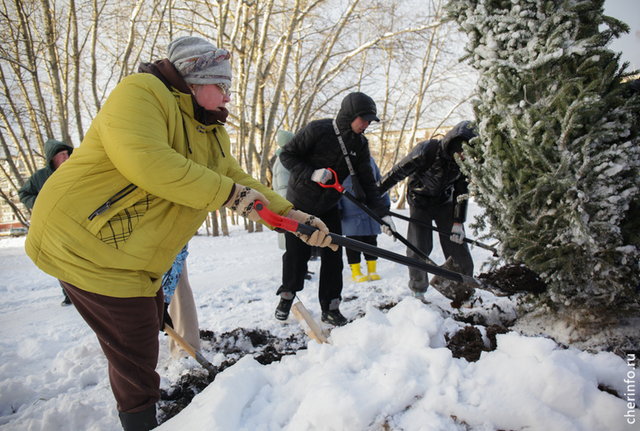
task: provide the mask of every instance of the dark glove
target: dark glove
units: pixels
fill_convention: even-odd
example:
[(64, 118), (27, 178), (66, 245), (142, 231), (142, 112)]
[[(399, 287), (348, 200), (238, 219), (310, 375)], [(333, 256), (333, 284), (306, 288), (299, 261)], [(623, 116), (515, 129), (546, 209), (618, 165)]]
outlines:
[(170, 316), (168, 311), (169, 303), (165, 302), (164, 307), (163, 322), (161, 330), (164, 331), (165, 325), (167, 325), (173, 328), (173, 324)]

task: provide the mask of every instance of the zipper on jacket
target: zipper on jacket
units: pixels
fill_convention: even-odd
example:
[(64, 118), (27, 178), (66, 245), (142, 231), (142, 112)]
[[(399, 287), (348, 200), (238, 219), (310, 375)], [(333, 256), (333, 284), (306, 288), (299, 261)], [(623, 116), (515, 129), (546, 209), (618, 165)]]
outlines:
[(219, 147), (224, 158), (225, 157), (226, 157), (220, 142), (217, 136), (216, 128), (215, 130), (214, 128), (213, 133), (215, 138), (219, 145)]
[(190, 141), (188, 135), (186, 126), (184, 118), (182, 118), (183, 126), (184, 134), (185, 132), (185, 137), (187, 142), (189, 153), (193, 154), (190, 144)]
[(138, 187), (133, 184), (129, 184), (129, 185), (118, 192), (111, 197), (102, 205), (97, 209), (89, 216), (89, 220), (93, 220), (97, 216), (103, 213), (109, 209), (112, 204), (120, 200), (132, 192)]

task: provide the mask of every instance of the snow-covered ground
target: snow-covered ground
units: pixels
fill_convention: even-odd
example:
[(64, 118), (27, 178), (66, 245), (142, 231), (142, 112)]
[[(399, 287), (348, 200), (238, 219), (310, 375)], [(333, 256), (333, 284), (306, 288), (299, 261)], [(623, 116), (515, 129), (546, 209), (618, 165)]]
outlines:
[[(450, 302), (431, 289), (426, 296), (433, 304), (427, 305), (409, 296), (406, 267), (379, 259), (380, 281), (356, 284), (346, 280), (341, 309), (346, 318), (364, 315), (346, 326), (331, 330), (329, 345), (308, 341), (308, 348), (265, 366), (248, 355), (222, 372), (185, 410), (159, 427), (159, 431), (188, 430), (292, 430), (436, 430), (640, 430), (640, 411), (628, 403), (637, 402), (636, 358), (603, 352), (595, 354), (561, 346), (549, 338), (512, 332), (497, 336), (497, 350), (483, 353), (476, 363), (453, 357), (445, 341), (465, 325), (451, 318)], [(24, 238), (0, 240), (0, 327), (0, 430), (60, 430), (115, 431), (121, 429), (107, 375), (107, 364), (94, 335), (72, 307), (61, 307), (62, 294), (56, 280), (37, 269), (24, 252)], [(195, 236), (190, 244), (188, 261), (189, 275), (198, 308), (200, 328), (218, 334), (238, 328), (262, 329), (282, 338), (303, 332), (293, 315), (285, 325), (273, 319), (281, 276), (281, 255), (274, 232), (248, 234), (235, 226), (230, 237)], [(167, 347), (167, 337), (160, 333), (161, 347), (157, 371), (166, 390), (185, 373), (201, 367), (193, 358), (172, 360)], [(317, 289), (319, 262), (310, 262), (310, 270), (317, 272), (298, 296), (315, 319), (319, 321)], [(499, 303), (506, 312), (515, 312), (515, 303), (482, 292), (485, 304)], [(404, 255), (404, 246), (381, 234), (378, 246)], [(208, 342), (203, 342), (203, 355), (216, 366), (225, 361), (224, 355), (207, 350)], [(477, 274), (490, 252), (474, 247), (473, 252)], [(438, 244), (432, 257), (439, 264), (444, 262)], [(374, 306), (397, 302), (396, 306), (384, 312)], [(395, 219), (400, 233), (406, 233), (406, 223)], [(571, 330), (556, 327), (556, 339)]]

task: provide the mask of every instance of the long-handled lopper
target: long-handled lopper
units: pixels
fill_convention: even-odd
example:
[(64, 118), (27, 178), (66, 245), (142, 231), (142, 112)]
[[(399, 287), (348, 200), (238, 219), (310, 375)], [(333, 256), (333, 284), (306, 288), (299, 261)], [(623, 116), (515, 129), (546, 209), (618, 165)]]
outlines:
[[(349, 238), (339, 235), (333, 233), (329, 233), (333, 243), (361, 252), (389, 260), (402, 265), (415, 268), (419, 270), (443, 277), (449, 280), (467, 285), (466, 292), (461, 292), (465, 297), (451, 299), (462, 302), (470, 296), (473, 292), (473, 288), (482, 286), (480, 282), (475, 278), (420, 261), (386, 250)], [(265, 205), (259, 201), (255, 201), (255, 208), (262, 219), (271, 226), (291, 232), (297, 232), (306, 235), (312, 235), (317, 229), (314, 227), (299, 223), (292, 219), (281, 216), (267, 209)]]
[[(436, 232), (441, 233), (445, 235), (451, 235), (451, 232), (447, 232), (446, 230), (436, 227), (429, 223), (419, 220), (402, 215), (391, 211), (388, 212), (391, 216), (399, 218), (403, 220), (423, 226)], [(492, 254), (497, 257), (498, 255), (496, 248), (482, 243), (477, 240), (470, 238), (464, 237), (463, 241), (490, 251), (494, 253)]]
[(348, 191), (338, 182), (336, 173), (333, 169), (327, 168), (333, 175), (334, 181), (333, 183), (327, 184), (317, 183), (324, 188), (333, 188), (351, 201), (374, 220), (382, 226), (387, 226), (391, 230), (393, 237), (397, 239), (409, 248), (421, 258), (431, 265), (435, 265), (435, 263), (421, 250), (411, 243), (394, 229), (386, 222), (352, 194)]

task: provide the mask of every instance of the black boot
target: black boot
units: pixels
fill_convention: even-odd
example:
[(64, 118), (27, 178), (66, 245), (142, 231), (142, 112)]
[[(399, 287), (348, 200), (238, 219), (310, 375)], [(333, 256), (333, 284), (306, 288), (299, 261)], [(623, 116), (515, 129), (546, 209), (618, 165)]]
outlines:
[(325, 323), (332, 324), (338, 326), (342, 326), (347, 325), (348, 321), (341, 313), (339, 309), (322, 311), (321, 316), (321, 321)]
[(275, 311), (275, 318), (281, 321), (285, 321), (288, 319), (290, 310), (293, 303), (293, 298), (295, 298), (295, 294), (288, 292), (283, 292), (279, 303)]
[(154, 405), (140, 412), (134, 413), (129, 413), (119, 412), (120, 420), (124, 431), (148, 431), (157, 427), (156, 412), (156, 406)]

